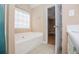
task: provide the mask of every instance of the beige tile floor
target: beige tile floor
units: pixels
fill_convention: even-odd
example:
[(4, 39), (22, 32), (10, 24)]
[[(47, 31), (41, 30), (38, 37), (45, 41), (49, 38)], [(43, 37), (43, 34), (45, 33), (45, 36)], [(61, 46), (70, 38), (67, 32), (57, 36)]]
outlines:
[(34, 49), (29, 52), (28, 54), (54, 54), (55, 49), (54, 51), (54, 45), (48, 44), (49, 45), (45, 44), (42, 44), (40, 45)]

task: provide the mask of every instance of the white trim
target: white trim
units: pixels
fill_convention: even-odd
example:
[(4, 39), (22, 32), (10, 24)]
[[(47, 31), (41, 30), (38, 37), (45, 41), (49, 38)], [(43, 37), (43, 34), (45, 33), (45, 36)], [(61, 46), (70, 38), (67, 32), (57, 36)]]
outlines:
[(7, 40), (7, 5), (4, 5), (5, 9), (5, 41), (6, 53), (8, 53), (8, 49)]
[[(24, 29), (30, 29), (31, 26), (30, 26), (30, 13), (21, 9), (17, 8), (15, 9), (15, 17), (14, 18), (15, 18), (14, 28), (16, 28), (16, 29), (24, 28)], [(21, 22), (21, 24), (20, 24), (20, 22), (18, 22), (19, 20), (18, 17), (22, 17), (23, 19), (21, 21), (23, 20), (24, 22)], [(29, 22), (27, 24), (25, 23), (24, 22)], [(21, 25), (20, 27), (19, 25)]]
[[(48, 8), (50, 8), (49, 6), (48, 8), (47, 7), (45, 12), (46, 12), (46, 15), (45, 15), (46, 17), (45, 17), (45, 24), (44, 25), (46, 25), (44, 26), (45, 29), (45, 32), (44, 32), (45, 33), (45, 38), (46, 40), (43, 43), (48, 44), (48, 17), (47, 16), (48, 16)], [(55, 55), (57, 52), (56, 51), (57, 48), (56, 48), (57, 45), (56, 45), (56, 31), (55, 31)], [(56, 19), (55, 19), (55, 25), (56, 25)], [(55, 5), (52, 6), (50, 7), (54, 7)], [(55, 12), (56, 13), (56, 11)], [(56, 18), (56, 16), (55, 17)], [(47, 26), (45, 27), (45, 26)]]
[[(57, 38), (56, 27), (55, 30), (55, 54), (57, 54)], [(56, 20), (57, 22), (56, 15), (56, 4), (55, 7), (55, 27), (56, 25)]]

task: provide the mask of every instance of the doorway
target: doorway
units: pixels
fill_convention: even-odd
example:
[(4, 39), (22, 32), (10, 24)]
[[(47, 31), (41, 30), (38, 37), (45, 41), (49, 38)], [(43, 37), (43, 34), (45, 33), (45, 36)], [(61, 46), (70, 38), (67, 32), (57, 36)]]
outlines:
[(55, 45), (55, 26), (54, 28), (55, 24), (55, 6), (48, 8), (48, 44)]
[[(46, 29), (46, 42), (47, 42), (47, 44), (51, 44), (51, 45), (54, 45), (55, 47), (54, 49), (55, 49), (55, 52), (57, 54), (57, 53), (62, 53), (62, 5), (61, 4), (56, 4), (57, 5), (51, 6), (51, 7), (47, 8), (47, 13), (46, 13), (47, 18), (46, 18), (46, 27), (47, 29)], [(49, 14), (50, 14), (52, 17), (50, 17), (50, 18), (53, 18), (53, 20), (52, 21), (49, 20)], [(50, 27), (49, 26), (51, 26), (51, 28), (53, 28), (53, 30), (52, 31), (50, 31), (51, 29), (49, 30)], [(53, 10), (50, 13), (48, 13), (49, 10)], [(52, 25), (49, 25), (49, 23), (51, 24), (51, 23), (54, 23)], [(49, 32), (48, 32), (49, 31)], [(51, 39), (50, 39), (51, 38)]]

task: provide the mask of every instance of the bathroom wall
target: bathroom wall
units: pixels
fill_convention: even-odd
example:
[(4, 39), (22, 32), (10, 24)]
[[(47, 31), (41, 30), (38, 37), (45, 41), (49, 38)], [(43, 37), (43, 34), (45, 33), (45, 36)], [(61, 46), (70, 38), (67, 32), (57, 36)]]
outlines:
[(6, 22), (7, 28), (7, 35), (8, 37), (7, 36), (8, 40), (7, 39), (8, 43), (7, 46), (8, 44), (8, 53), (15, 53), (14, 50), (15, 52), (15, 48), (14, 35), (14, 13), (15, 5), (6, 5), (6, 9), (7, 7), (6, 12), (7, 16), (6, 14), (7, 18), (6, 16), (7, 24)]
[(47, 12), (47, 8), (50, 7), (55, 6), (52, 4), (42, 4), (38, 6), (30, 10), (33, 10), (31, 12), (32, 16), (31, 20), (32, 19), (31, 23), (32, 23), (31, 27), (32, 25), (32, 31), (36, 32), (34, 31), (38, 32), (36, 31), (43, 32), (44, 36), (44, 38), (43, 42), (46, 43), (47, 43), (47, 38), (48, 40), (47, 34), (48, 36), (47, 31), (48, 31), (47, 26), (48, 26), (47, 23), (47, 18), (48, 20), (47, 15), (48, 17)]
[(18, 4), (14, 6), (16, 6), (16, 7), (24, 10), (29, 12), (31, 15), (31, 29), (15, 29), (15, 33), (30, 32), (28, 31), (39, 32), (43, 32), (44, 18), (47, 16), (44, 17), (45, 12), (47, 7), (49, 7), (53, 4), (40, 5), (37, 6), (33, 8), (30, 8), (29, 4)]
[[(14, 14), (15, 6), (19, 8), (19, 6), (20, 6), (21, 8), (21, 5), (20, 5), (18, 6), (9, 4), (10, 5), (6, 5), (6, 19), (7, 23), (6, 24), (7, 30), (7, 34), (8, 38), (7, 36), (8, 40), (7, 42), (9, 43), (7, 43), (8, 49), (8, 53), (12, 54), (15, 53), (15, 43), (14, 36), (15, 32), (18, 33), (22, 32), (26, 32), (28, 30), (24, 29), (15, 29), (14, 26)], [(27, 9), (27, 8), (26, 7), (26, 9)], [(24, 10), (25, 10), (25, 9), (24, 8)]]
[[(63, 4), (62, 7), (62, 27), (63, 25), (62, 31), (63, 29), (62, 36), (62, 53), (67, 53), (67, 42), (68, 44), (67, 40), (68, 42), (67, 38), (66, 27), (68, 25), (72, 25), (79, 24), (79, 5), (77, 4)], [(75, 15), (73, 16), (68, 16), (68, 13), (70, 9), (74, 9), (75, 11)]]
[(44, 5), (40, 5), (32, 9), (31, 10), (31, 14), (32, 18), (30, 19), (32, 19), (31, 24), (32, 22), (32, 31), (33, 31), (36, 32), (34, 31), (39, 32), (43, 32), (44, 30), (44, 23), (46, 15), (46, 8), (50, 7), (51, 6), (53, 5), (51, 4), (48, 4)]
[(41, 5), (40, 5), (32, 9), (31, 10), (31, 17), (32, 15), (31, 20), (32, 18), (31, 24), (33, 25), (31, 25), (33, 33), (34, 32), (43, 32), (43, 7), (42, 9)]
[[(19, 8), (24, 10), (30, 13), (31, 11), (30, 7), (28, 6), (30, 5), (24, 4), (17, 4), (16, 3), (15, 8)], [(30, 29), (26, 29), (22, 28), (20, 29), (15, 29), (15, 33), (18, 33), (27, 32), (31, 31), (31, 27)]]

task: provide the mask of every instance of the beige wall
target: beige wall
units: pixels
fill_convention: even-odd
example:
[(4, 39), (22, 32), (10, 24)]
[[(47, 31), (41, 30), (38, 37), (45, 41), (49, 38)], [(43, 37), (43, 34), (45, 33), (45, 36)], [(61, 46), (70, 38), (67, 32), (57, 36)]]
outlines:
[(46, 19), (45, 20), (46, 16), (46, 12), (45, 11), (47, 10), (45, 9), (49, 7), (53, 5), (51, 4), (47, 4), (45, 5), (40, 5), (32, 9), (31, 8), (31, 13), (32, 19), (31, 17), (32, 21), (31, 20), (32, 26), (31, 24), (32, 27), (32, 31), (41, 32), (45, 31), (44, 30), (44, 22)]
[(34, 32), (43, 32), (43, 8), (40, 6), (42, 5), (38, 6), (32, 9), (31, 12), (31, 24), (33, 25), (31, 25), (33, 33)]
[[(28, 6), (30, 5), (24, 4), (17, 4), (16, 3), (15, 8), (19, 8), (30, 13), (31, 11), (30, 7)], [(30, 29), (26, 29), (23, 28), (19, 29), (15, 29), (15, 33), (17, 33), (28, 32), (32, 30)]]
[(7, 33), (8, 37), (8, 53), (16, 53), (14, 52), (15, 50), (15, 46), (14, 42), (15, 44), (14, 39), (14, 12), (15, 6), (13, 5), (8, 5), (7, 8), (7, 16), (8, 14), (7, 19), (7, 31), (8, 35)]
[[(67, 42), (68, 44), (67, 39), (66, 26), (68, 25), (79, 24), (79, 5), (74, 5), (76, 4), (72, 5), (74, 4), (70, 5), (62, 5), (62, 21), (63, 29), (62, 27), (63, 32), (62, 34), (63, 36), (62, 37), (63, 41), (62, 39), (62, 44), (63, 50), (62, 51), (63, 53), (67, 53)], [(71, 9), (75, 9), (75, 16), (68, 16), (68, 11)]]
[(43, 32), (45, 30), (43, 28), (44, 24), (44, 20), (46, 16), (46, 11), (45, 13), (46, 9), (47, 8), (52, 6), (52, 4), (40, 5), (37, 6), (31, 9), (29, 5), (27, 3), (26, 5), (22, 4), (18, 4), (14, 6), (16, 6), (16, 7), (24, 10), (29, 12), (31, 15), (31, 29), (15, 29), (15, 33), (19, 33), (31, 31), (38, 32)]
[(32, 18), (31, 20), (33, 21), (31, 21), (32, 25), (31, 24), (32, 28), (32, 31), (36, 31), (43, 32), (44, 36), (44, 43), (49, 43), (47, 42), (48, 38), (47, 35), (48, 37), (47, 30), (48, 32), (47, 25), (48, 27), (47, 22), (48, 20), (47, 15), (48, 17), (47, 12), (47, 8), (50, 7), (55, 6), (52, 4), (44, 4), (40, 5), (32, 9), (31, 8), (32, 11), (31, 12), (32, 16), (31, 14)]

